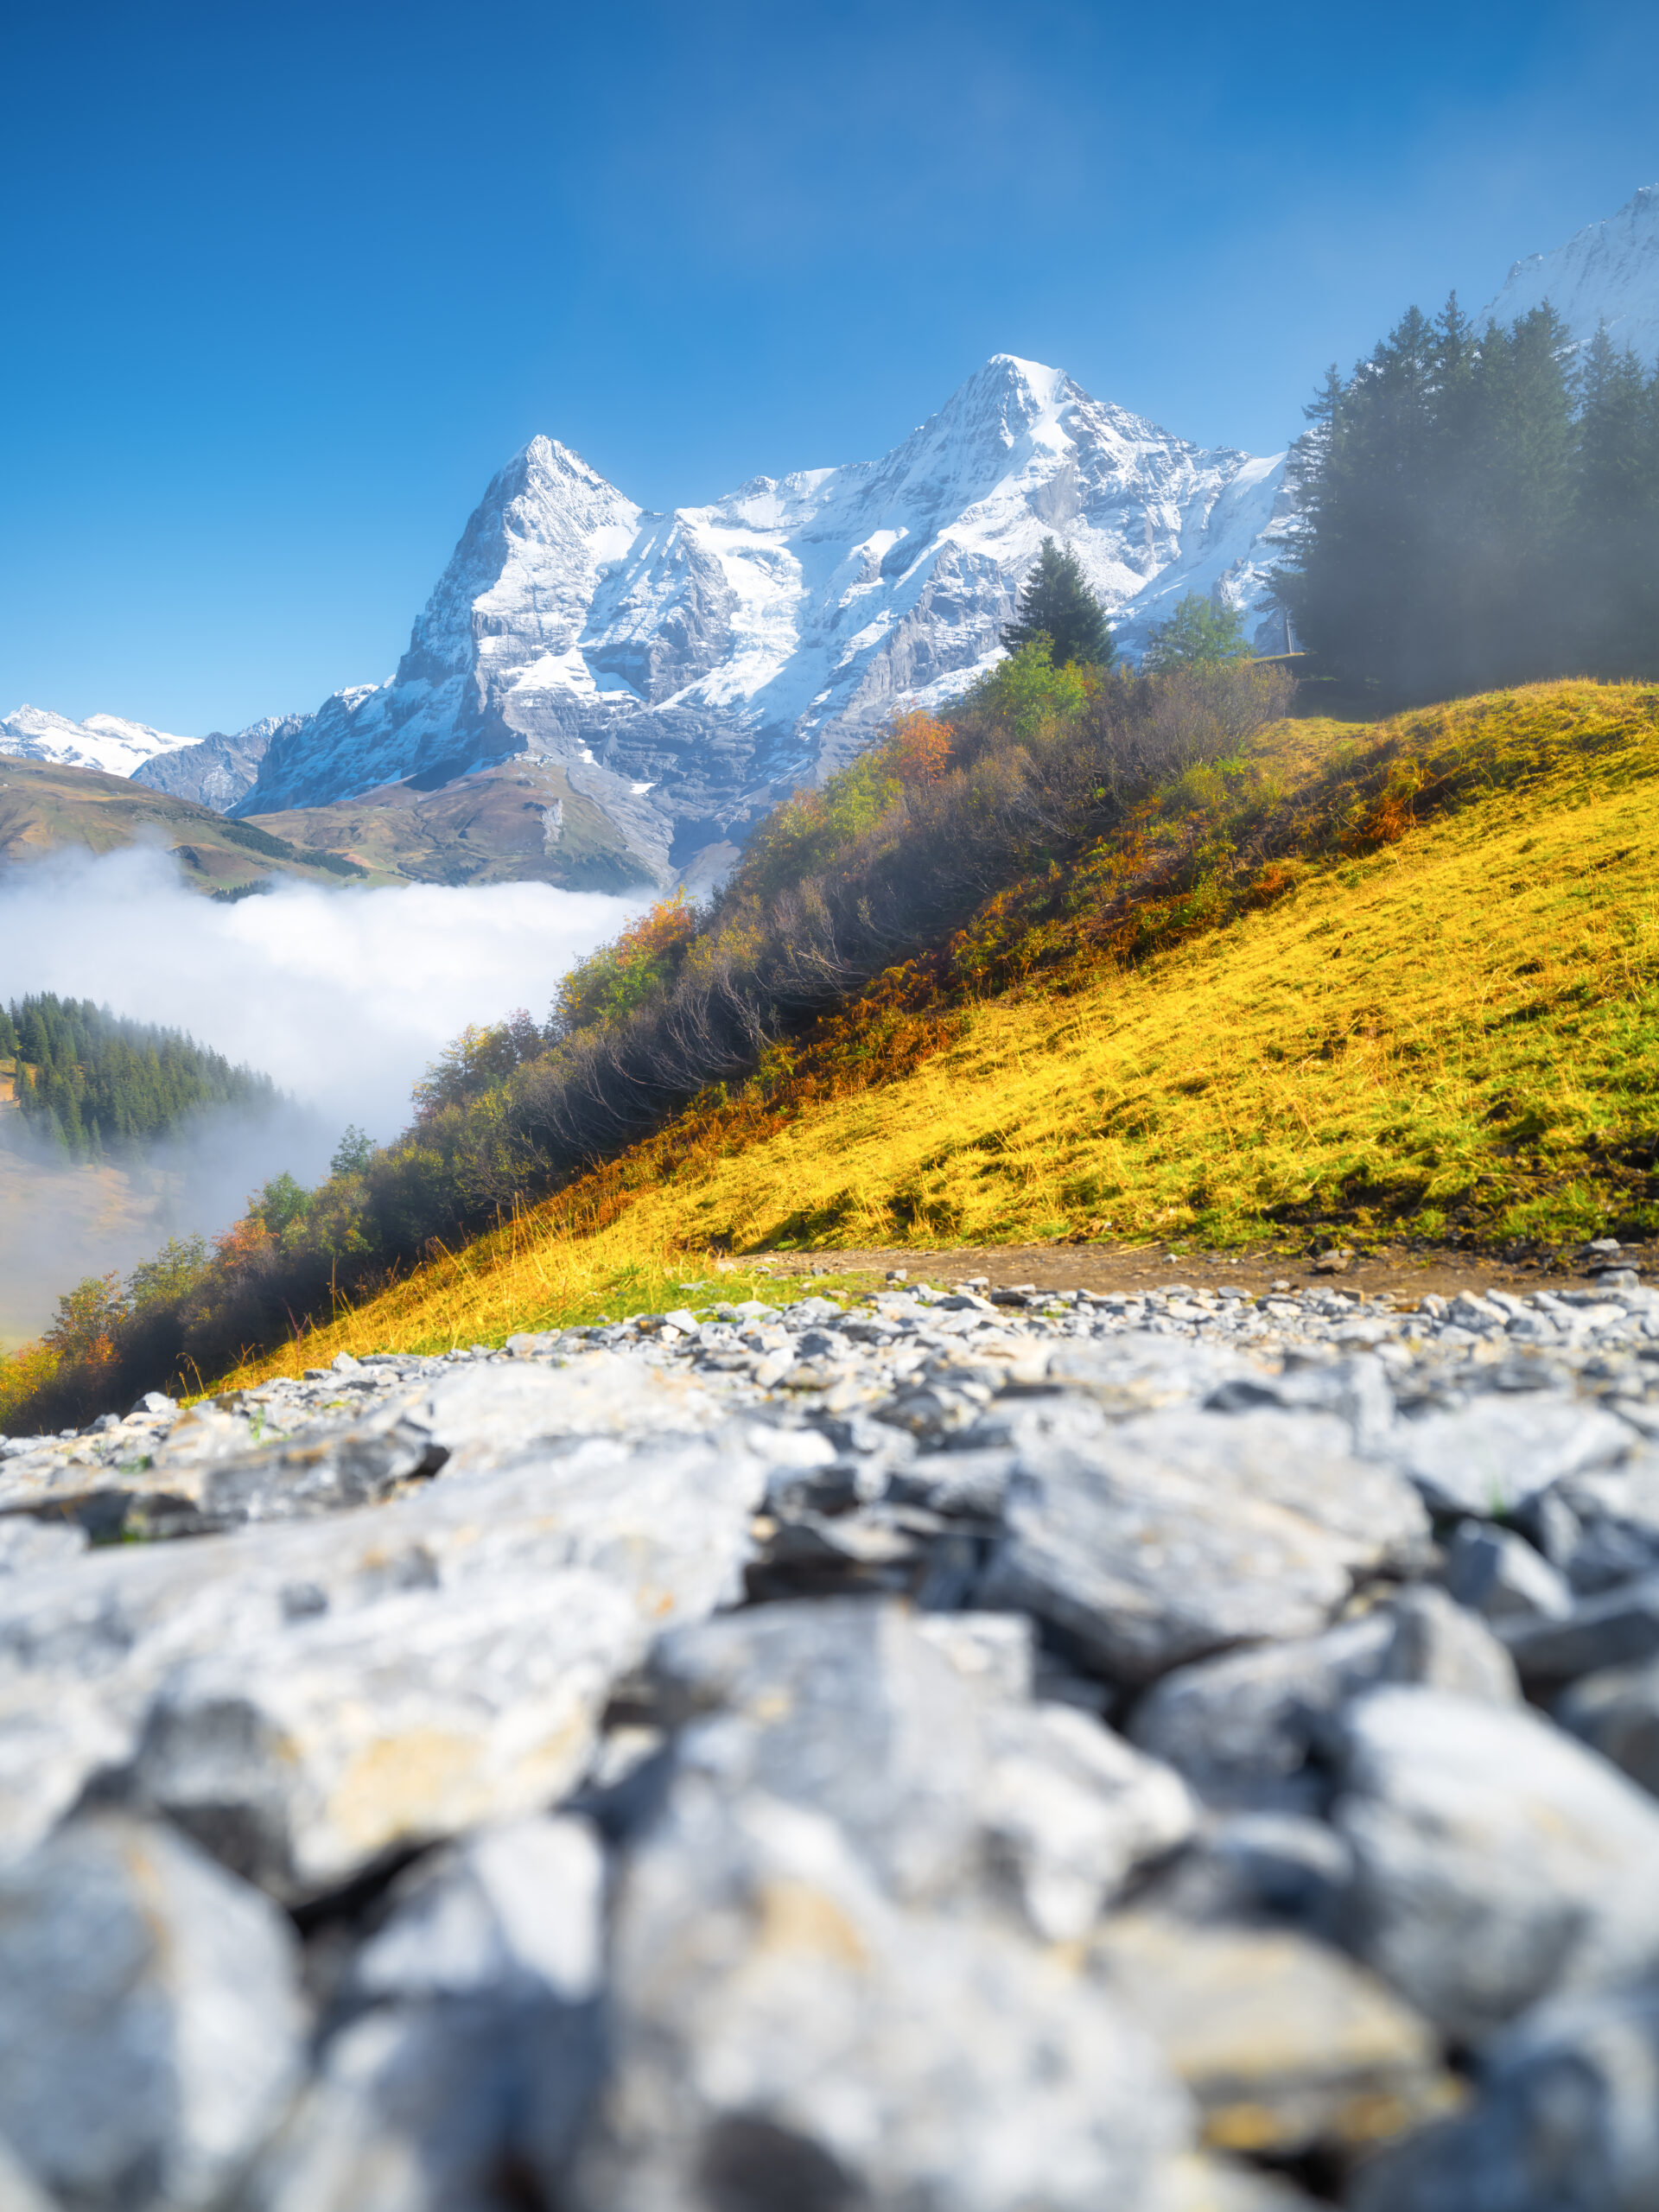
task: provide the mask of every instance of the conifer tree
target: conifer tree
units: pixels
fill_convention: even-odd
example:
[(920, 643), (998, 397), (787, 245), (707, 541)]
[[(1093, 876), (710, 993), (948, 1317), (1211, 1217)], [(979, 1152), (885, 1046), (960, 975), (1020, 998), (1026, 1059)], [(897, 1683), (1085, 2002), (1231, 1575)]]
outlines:
[(1293, 450), (1287, 474), (1298, 510), (1280, 539), (1288, 551), (1274, 588), (1302, 639), (1327, 670), (1373, 684), (1392, 701), (1440, 697), (1559, 673), (1659, 674), (1659, 383), (1602, 340), (1588, 348), (1581, 378), (1573, 375), (1568, 333), (1548, 302), (1504, 328), (1474, 332), (1453, 296), (1433, 325), (1413, 308), (1345, 383), (1334, 371), (1306, 412), (1310, 427)]
[(1104, 667), (1111, 663), (1116, 644), (1103, 610), (1087, 586), (1077, 556), (1070, 550), (1059, 550), (1052, 537), (1045, 537), (1037, 561), (1027, 575), (1020, 592), (1016, 620), (1003, 628), (1001, 642), (1013, 652), (1044, 635), (1049, 639), (1054, 666), (1072, 663)]
[(1143, 666), (1156, 671), (1217, 665), (1250, 657), (1241, 616), (1236, 608), (1193, 592), (1183, 596), (1169, 618), (1152, 630)]

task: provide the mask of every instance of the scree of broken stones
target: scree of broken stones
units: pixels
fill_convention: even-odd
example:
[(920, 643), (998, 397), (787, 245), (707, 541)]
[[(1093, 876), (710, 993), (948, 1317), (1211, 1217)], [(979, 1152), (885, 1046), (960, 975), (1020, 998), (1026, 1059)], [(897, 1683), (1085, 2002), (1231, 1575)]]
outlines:
[(1653, 2212), (1659, 2185), (1659, 1300), (1624, 1268), (1585, 1293), (1392, 1304), (1327, 1289), (1255, 1300), (1170, 1284), (1141, 1296), (896, 1285), (867, 1298), (699, 1306), (428, 1357), (384, 1353), (181, 1408), (158, 1395), (78, 1434), (0, 1440), (0, 2205), (144, 2212), (1279, 2212), (1318, 2202), (1404, 2212)]

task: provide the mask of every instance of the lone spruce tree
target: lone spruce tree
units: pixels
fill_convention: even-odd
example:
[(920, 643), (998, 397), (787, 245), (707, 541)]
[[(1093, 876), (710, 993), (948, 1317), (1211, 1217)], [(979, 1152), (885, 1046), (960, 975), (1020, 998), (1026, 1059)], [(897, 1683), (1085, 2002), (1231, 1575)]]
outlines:
[(1071, 662), (1104, 667), (1111, 663), (1116, 645), (1105, 614), (1085, 582), (1075, 553), (1057, 549), (1052, 537), (1045, 537), (1037, 562), (1029, 571), (1020, 592), (1016, 620), (1003, 628), (1002, 643), (1014, 652), (1045, 635), (1050, 642), (1053, 664), (1058, 667)]

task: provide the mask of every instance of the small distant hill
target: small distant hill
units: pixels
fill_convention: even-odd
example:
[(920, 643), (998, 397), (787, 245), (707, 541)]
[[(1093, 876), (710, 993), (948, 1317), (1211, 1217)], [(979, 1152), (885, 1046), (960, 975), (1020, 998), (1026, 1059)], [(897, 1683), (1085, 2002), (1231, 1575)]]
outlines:
[(257, 1111), (275, 1107), (280, 1096), (270, 1078), (205, 1049), (182, 1033), (120, 1018), (92, 1003), (44, 993), (0, 1006), (0, 1076), (10, 1075), (12, 1101), (27, 1125), (75, 1158), (101, 1158), (165, 1135), (204, 1107), (232, 1106)]
[(60, 849), (80, 847), (99, 855), (148, 839), (173, 852), (189, 886), (207, 893), (235, 897), (258, 887), (273, 874), (323, 883), (364, 879), (368, 872), (340, 855), (327, 851), (304, 851), (257, 825), (226, 820), (207, 808), (149, 788), (123, 776), (54, 762), (0, 755), (0, 876), (11, 866)]
[(606, 815), (576, 789), (559, 764), (525, 756), (456, 779), (425, 777), (384, 787), (339, 804), (235, 820), (140, 781), (78, 766), (0, 755), (0, 869), (52, 850), (79, 846), (101, 854), (143, 840), (158, 840), (172, 851), (189, 887), (221, 898), (238, 898), (283, 878), (338, 885), (468, 884), (537, 880), (569, 889), (618, 891), (652, 880)]

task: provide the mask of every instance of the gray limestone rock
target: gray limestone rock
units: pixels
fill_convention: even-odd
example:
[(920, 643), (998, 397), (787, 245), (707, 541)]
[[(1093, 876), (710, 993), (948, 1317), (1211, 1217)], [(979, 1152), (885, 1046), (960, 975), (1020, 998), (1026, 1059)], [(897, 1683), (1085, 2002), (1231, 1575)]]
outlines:
[(1659, 2201), (1659, 1988), (1648, 1985), (1563, 1999), (1542, 2005), (1493, 2042), (1484, 2054), (1478, 2098), (1466, 2113), (1426, 2131), (1387, 2152), (1359, 2176), (1351, 2201), (1355, 2212), (1649, 2212)]
[(366, 1613), (301, 1623), (273, 1642), (188, 1662), (165, 1681), (154, 1703), (128, 1783), (132, 1801), (165, 1812), (230, 1866), (287, 1901), (311, 1897), (344, 1884), (395, 1850), (537, 1809), (568, 1793), (586, 1770), (610, 1685), (637, 1656), (642, 1637), (627, 1594), (593, 1573), (573, 1570), (488, 1588), (409, 1592)]
[(0, 1678), (0, 1867), (29, 1853), (79, 1802), (93, 1776), (124, 1765), (134, 1747), (135, 1726), (107, 1710), (102, 1699), (81, 1683), (65, 1683), (44, 1697), (37, 1683)]
[(1005, 2212), (1014, 2204), (1075, 2212), (1143, 2203), (1161, 2166), (1189, 2140), (1187, 2104), (1141, 2033), (1072, 1967), (974, 1918), (904, 1911), (881, 1893), (830, 1817), (690, 1770), (677, 1779), (658, 1826), (633, 1854), (619, 1896), (613, 1962), (613, 2071), (573, 2193), (582, 2212), (647, 2212), (697, 2203), (734, 2208), (869, 2206), (874, 2212)]
[(1427, 1533), (1421, 1503), (1391, 1471), (1351, 1458), (1346, 1425), (1332, 1415), (1263, 1410), (1235, 1414), (1169, 1412), (1124, 1421), (1111, 1439), (1088, 1452), (1074, 1447), (1021, 1461), (1004, 1507), (1007, 1533), (993, 1560), (982, 1590), (984, 1603), (1026, 1607), (1064, 1630), (1110, 1676), (1137, 1682), (1230, 1644), (1308, 1635), (1323, 1627), (1351, 1588), (1355, 1574), (1411, 1554)]
[(342, 1990), (347, 2004), (369, 2008), (331, 2038), (315, 2080), (257, 2171), (245, 2201), (263, 2212), (501, 2212), (529, 2187), (551, 2191), (600, 2076), (605, 1860), (593, 1828), (580, 1819), (537, 1817), (486, 1828), (417, 1862), (393, 1884), (385, 1919), (351, 1962)]
[(1176, 1850), (1194, 1833), (1196, 1809), (1185, 1784), (1170, 1768), (1142, 1755), (1089, 1713), (1052, 1703), (998, 1708), (987, 1719), (988, 1770), (982, 1788), (979, 1819), (994, 1858), (1010, 1873), (1032, 1928), (1044, 1940), (1064, 1942), (1083, 1935), (1137, 1869)]
[(1563, 1576), (1521, 1535), (1491, 1523), (1466, 1521), (1459, 1523), (1446, 1547), (1446, 1586), (1456, 1601), (1496, 1624), (1560, 1618), (1572, 1610), (1573, 1592)]
[(1611, 1669), (1581, 1677), (1555, 1703), (1553, 1713), (1562, 1726), (1594, 1748), (1653, 1795), (1659, 1797), (1659, 1658), (1634, 1667)]
[(279, 2120), (300, 2074), (304, 2021), (296, 1985), (297, 1942), (281, 1914), (167, 1828), (108, 1815), (74, 1822), (0, 1878), (0, 2133), (35, 2182), (66, 2209), (172, 2212), (214, 2204)]
[(1154, 1685), (1135, 1710), (1128, 1730), (1135, 1743), (1178, 1770), (1206, 1802), (1214, 1806), (1302, 1813), (1320, 1810), (1330, 1793), (1330, 1775), (1318, 1758), (1332, 1719), (1347, 1699), (1380, 1679), (1396, 1636), (1392, 1615), (1380, 1609), (1314, 1637), (1287, 1639), (1180, 1667)]
[(1200, 2153), (1188, 2153), (1169, 2161), (1157, 2171), (1145, 2204), (1145, 2212), (1314, 2212), (1313, 2201), (1278, 2175), (1228, 2159)]
[(1547, 1689), (1608, 1668), (1640, 1662), (1659, 1655), (1659, 1574), (1626, 1585), (1583, 1600), (1564, 1618), (1530, 1621), (1510, 1631), (1505, 1639), (1528, 1686)]
[(776, 1603), (671, 1633), (659, 1642), (652, 1666), (669, 1719), (684, 1721), (679, 1758), (735, 1795), (752, 1790), (832, 1816), (891, 1894), (910, 1899), (938, 1897), (970, 1879), (976, 1859), (974, 1808), (983, 1781), (982, 1694), (894, 1602), (837, 1599)]
[(3, 2140), (0, 2140), (0, 2212), (59, 2212), (59, 2208), (39, 2187)]
[(1432, 1412), (1399, 1425), (1389, 1448), (1393, 1463), (1411, 1478), (1434, 1512), (1491, 1517), (1514, 1512), (1539, 1493), (1565, 1478), (1616, 1462), (1630, 1452), (1637, 1440), (1628, 1426), (1594, 1404), (1528, 1394), (1518, 1396), (1484, 1395), (1455, 1410)]
[(1344, 1954), (1293, 1929), (1203, 1926), (1149, 1912), (1134, 1912), (1106, 1921), (1090, 1944), (1090, 1962), (1113, 1993), (1146, 2028), (1200, 2105), (1205, 2139), (1215, 2147), (1286, 2158), (1319, 2145), (1350, 2156), (1425, 2122), (1456, 2102), (1456, 2092), (1441, 2063), (1438, 2037), (1429, 2024)]
[(286, 2125), (262, 2158), (237, 2200), (237, 2212), (500, 2212), (550, 2201), (591, 2101), (602, 2058), (596, 2007), (567, 2008), (486, 1997), (377, 2008), (349, 2023), (331, 2039)]
[(1473, 1700), (1497, 1704), (1517, 1704), (1521, 1688), (1512, 1656), (1479, 1618), (1432, 1586), (1417, 1585), (1402, 1592), (1391, 1608), (1395, 1630), (1382, 1669), (1385, 1680), (1441, 1690)]
[(1572, 1517), (1565, 1525), (1571, 1532), (1559, 1560), (1575, 1591), (1590, 1594), (1659, 1571), (1659, 1453), (1647, 1447), (1619, 1467), (1595, 1471), (1563, 1482), (1551, 1496)]
[(22, 1515), (0, 1519), (0, 1576), (36, 1571), (44, 1567), (65, 1564), (86, 1549), (88, 1539), (86, 1531), (74, 1522), (44, 1522)]
[(537, 1816), (479, 1829), (459, 1843), (418, 1860), (393, 1885), (387, 1916), (356, 1955), (348, 1979), (351, 1993), (364, 2002), (484, 1996), (550, 1998), (567, 2005), (585, 2004), (598, 1995), (602, 1978), (606, 1869), (603, 1851), (590, 1822), (568, 1816)]
[(1151, 1909), (1191, 1920), (1252, 1925), (1291, 1924), (1325, 1936), (1338, 1932), (1353, 1872), (1352, 1853), (1344, 1839), (1324, 1821), (1292, 1813), (1231, 1813), (1208, 1820), (1189, 1848), (1141, 1893)]
[(1659, 1892), (1652, 1876), (1659, 1844), (1659, 1808), (1609, 1764), (1533, 1713), (1461, 1699), (1435, 1690), (1389, 1687), (1359, 1697), (1344, 1712), (1344, 1786), (1334, 1817), (1356, 1853), (1351, 1938), (1360, 1955), (1412, 2002), (1454, 2036), (1476, 2041), (1548, 1993), (1621, 1980), (1659, 1960)]

